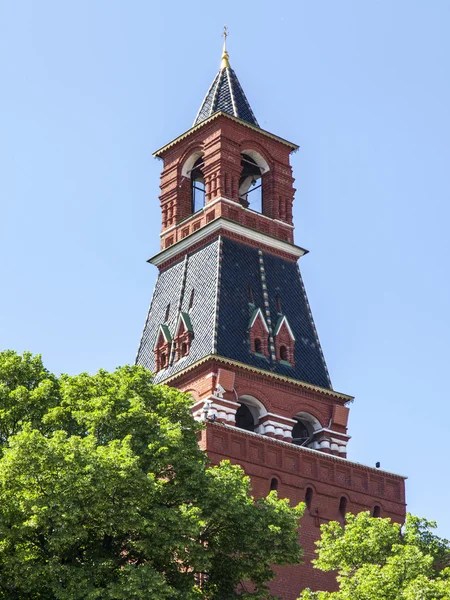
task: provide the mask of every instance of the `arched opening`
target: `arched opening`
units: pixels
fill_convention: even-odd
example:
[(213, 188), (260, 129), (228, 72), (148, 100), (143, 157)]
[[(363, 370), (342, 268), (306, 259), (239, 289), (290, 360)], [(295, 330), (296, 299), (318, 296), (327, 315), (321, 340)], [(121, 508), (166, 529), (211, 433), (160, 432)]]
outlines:
[(249, 407), (245, 404), (241, 404), (239, 408), (237, 409), (235, 417), (236, 427), (248, 431), (255, 431), (255, 420), (253, 415)]
[(281, 345), (280, 348), (280, 360), (282, 360), (286, 362), (289, 362), (289, 357), (287, 348), (285, 345)]
[(319, 420), (308, 412), (302, 411), (293, 416), (296, 422), (292, 430), (292, 442), (297, 445), (314, 448), (314, 433), (323, 428)]
[(344, 496), (343, 495), (340, 499), (339, 508), (339, 512), (341, 516), (341, 517), (345, 518), (345, 517), (347, 510), (347, 498)]
[(254, 341), (254, 351), (255, 353), (262, 354), (262, 344), (261, 339), (257, 338)]
[(260, 213), (263, 213), (263, 199), (262, 170), (254, 158), (245, 153), (241, 153), (241, 175), (239, 183), (239, 201), (246, 207)]
[(270, 491), (279, 489), (278, 488), (278, 479), (276, 478), (272, 478), (270, 484)]
[(202, 209), (205, 205), (206, 189), (204, 176), (202, 170), (203, 164), (203, 158), (201, 155), (195, 162), (190, 173), (191, 183), (192, 212), (194, 213)]
[(261, 417), (267, 414), (267, 412), (263, 404), (253, 396), (247, 395), (242, 395), (238, 401), (240, 405), (236, 412), (235, 421), (237, 427), (250, 431), (258, 431), (259, 423)]
[(311, 507), (312, 500), (313, 496), (313, 489), (310, 487), (309, 486), (306, 490), (305, 495), (305, 503), (307, 508), (310, 509)]
[(310, 440), (312, 436), (312, 431), (310, 426), (302, 420), (297, 420), (297, 422), (294, 426), (292, 430), (292, 442), (296, 445), (303, 446), (307, 445)]
[(373, 508), (373, 511), (372, 516), (376, 518), (379, 518), (381, 514), (381, 509), (379, 505), (375, 505)]

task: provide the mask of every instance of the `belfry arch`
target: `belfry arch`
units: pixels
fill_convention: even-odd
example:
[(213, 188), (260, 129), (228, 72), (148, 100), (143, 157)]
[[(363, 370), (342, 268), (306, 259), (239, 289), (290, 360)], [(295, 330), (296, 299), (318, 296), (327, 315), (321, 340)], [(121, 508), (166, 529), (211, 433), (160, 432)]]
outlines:
[(235, 420), (238, 428), (246, 429), (248, 431), (256, 431), (259, 427), (260, 419), (266, 415), (267, 411), (263, 404), (253, 396), (245, 395), (238, 398), (238, 402), (240, 406), (237, 408)]
[(295, 423), (292, 429), (292, 440), (293, 444), (301, 446), (312, 447), (315, 432), (320, 430), (322, 427), (318, 419), (309, 413), (304, 411), (299, 411), (294, 417)]
[(264, 182), (263, 175), (269, 171), (269, 166), (266, 160), (256, 150), (245, 150), (240, 153), (241, 159), (241, 174), (239, 182), (239, 201), (243, 206), (256, 212), (264, 214)]

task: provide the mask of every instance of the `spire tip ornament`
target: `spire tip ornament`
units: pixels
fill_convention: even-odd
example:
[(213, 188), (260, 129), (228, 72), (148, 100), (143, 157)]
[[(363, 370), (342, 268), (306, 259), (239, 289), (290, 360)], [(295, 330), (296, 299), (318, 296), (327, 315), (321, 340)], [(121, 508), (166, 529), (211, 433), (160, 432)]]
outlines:
[(222, 58), (220, 70), (223, 70), (230, 67), (229, 60), (229, 56), (226, 47), (226, 40), (228, 35), (229, 35), (227, 26), (225, 25), (223, 29), (223, 31), (222, 35), (224, 38), (223, 48), (222, 53)]

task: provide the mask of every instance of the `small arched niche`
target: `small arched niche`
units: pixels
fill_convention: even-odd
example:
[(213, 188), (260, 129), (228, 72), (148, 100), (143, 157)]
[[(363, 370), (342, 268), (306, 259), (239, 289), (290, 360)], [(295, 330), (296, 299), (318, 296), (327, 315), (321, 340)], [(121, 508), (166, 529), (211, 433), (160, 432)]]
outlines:
[(339, 508), (339, 514), (341, 518), (345, 519), (345, 516), (347, 512), (347, 507), (348, 501), (346, 496), (342, 496), (340, 499)]
[(257, 152), (253, 150), (246, 150), (241, 153), (241, 175), (239, 183), (239, 201), (245, 207), (260, 213), (264, 213), (263, 196), (263, 182), (262, 175), (269, 170), (269, 166), (263, 157)]
[(312, 446), (314, 432), (321, 429), (321, 424), (314, 416), (306, 412), (299, 412), (294, 418), (296, 422), (292, 429), (292, 443), (296, 445), (310, 447)]
[(289, 356), (288, 352), (287, 347), (286, 345), (281, 345), (279, 350), (280, 356), (280, 360), (287, 362), (289, 362)]
[(252, 396), (243, 396), (238, 399), (240, 405), (236, 412), (235, 419), (236, 427), (249, 431), (255, 432), (259, 425), (259, 419), (267, 413), (267, 412), (261, 402)]

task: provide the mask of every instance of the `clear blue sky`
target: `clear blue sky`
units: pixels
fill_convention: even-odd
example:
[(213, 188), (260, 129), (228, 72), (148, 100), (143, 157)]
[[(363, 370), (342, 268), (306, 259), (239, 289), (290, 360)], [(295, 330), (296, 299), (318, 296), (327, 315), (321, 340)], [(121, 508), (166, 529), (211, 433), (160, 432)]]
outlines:
[(0, 0), (0, 169), (1, 237), (0, 347), (42, 353), (48, 368), (56, 372), (93, 372), (134, 361), (157, 271), (144, 261), (157, 250), (160, 224), (158, 192), (160, 164), (150, 153), (189, 128), (220, 63), (222, 25), (228, 24), (230, 59), (262, 127), (301, 145), (292, 158), (297, 191), (295, 203), (296, 241), (311, 251), (300, 263), (334, 388), (357, 397), (351, 409), (349, 458), (408, 475), (407, 494), (410, 511), (439, 520), (441, 533), (450, 537), (449, 486), (450, 243), (449, 239), (450, 163), (450, 3), (446, 0), (234, 1), (207, 3), (96, 0), (54, 1)]

